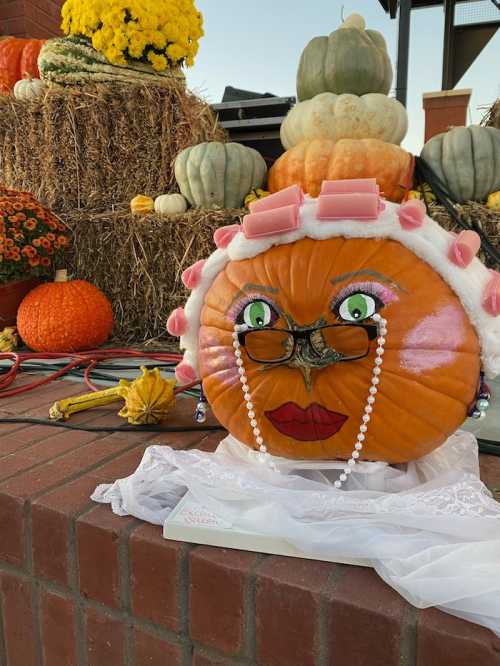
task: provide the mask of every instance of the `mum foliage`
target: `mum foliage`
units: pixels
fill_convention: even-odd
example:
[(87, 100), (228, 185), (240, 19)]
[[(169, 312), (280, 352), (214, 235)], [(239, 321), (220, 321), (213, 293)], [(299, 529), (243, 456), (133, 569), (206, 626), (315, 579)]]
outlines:
[(203, 34), (203, 18), (201, 13), (197, 10), (193, 0), (66, 0), (62, 10), (62, 28), (66, 35), (84, 36), (91, 40), (93, 47), (104, 55), (114, 65), (126, 65), (131, 60), (138, 60), (149, 64), (158, 71), (183, 65), (191, 66), (198, 51), (198, 43)]
[(49, 211), (41, 206), (30, 194), (7, 189), (0, 187), (0, 284), (30, 276), (39, 276), (51, 273), (56, 261), (69, 245), (68, 237), (69, 229)]

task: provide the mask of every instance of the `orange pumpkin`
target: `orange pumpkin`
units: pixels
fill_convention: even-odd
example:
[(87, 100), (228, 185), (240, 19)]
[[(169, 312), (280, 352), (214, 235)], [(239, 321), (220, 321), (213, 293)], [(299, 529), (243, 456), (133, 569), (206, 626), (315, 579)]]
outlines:
[[(199, 366), (204, 389), (216, 417), (237, 439), (256, 449), (256, 443), (247, 414), (232, 346), (234, 325), (255, 318), (255, 324), (297, 329), (354, 320), (355, 316), (368, 319), (379, 310), (388, 323), (380, 387), (361, 458), (396, 463), (417, 459), (439, 446), (462, 424), (476, 391), (480, 367), (480, 353), (478, 337), (456, 294), (429, 265), (395, 240), (336, 237), (319, 241), (307, 238), (272, 248), (252, 258), (229, 262), (208, 289), (202, 310), (199, 338)], [(247, 346), (241, 349), (258, 427), (270, 453), (296, 459), (349, 459), (357, 436), (369, 390), (374, 365), (376, 341), (367, 342), (367, 357), (317, 367), (299, 343), (297, 355), (285, 362), (269, 365), (251, 360)]]
[(73, 352), (96, 348), (104, 343), (111, 334), (113, 323), (112, 307), (109, 301), (101, 291), (91, 284), (82, 280), (67, 281), (66, 271), (57, 271), (55, 282), (40, 285), (28, 294), (19, 307), (17, 319), (17, 328), (24, 342), (32, 349), (39, 352)]
[(413, 179), (414, 159), (412, 155), (398, 146), (375, 139), (342, 139), (336, 142), (316, 139), (303, 142), (285, 152), (275, 163), (269, 172), (268, 188), (272, 194), (294, 184), (300, 185), (304, 191), (314, 197), (319, 195), (322, 182), (328, 180), (367, 178), (375, 177), (385, 197), (390, 201), (401, 202), (407, 190), (411, 190)]
[(39, 72), (37, 63), (40, 50), (45, 40), (9, 37), (0, 41), (0, 78), (3, 78), (10, 89), (12, 89), (15, 83), (25, 77), (39, 78)]
[(7, 96), (9, 95), (11, 90), (7, 78), (3, 76), (0, 73), (0, 95)]

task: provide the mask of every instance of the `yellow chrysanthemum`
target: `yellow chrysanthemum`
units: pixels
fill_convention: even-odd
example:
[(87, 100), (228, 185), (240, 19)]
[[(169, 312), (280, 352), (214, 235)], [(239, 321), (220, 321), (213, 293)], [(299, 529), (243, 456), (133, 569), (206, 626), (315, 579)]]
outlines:
[(158, 71), (184, 64), (190, 67), (194, 62), (194, 57), (198, 50), (198, 41), (203, 35), (203, 17), (196, 7), (193, 0), (66, 0), (62, 9), (62, 28), (65, 34), (83, 36), (91, 40), (93, 47), (104, 55), (112, 64), (126, 64), (127, 60), (134, 59), (149, 63)]

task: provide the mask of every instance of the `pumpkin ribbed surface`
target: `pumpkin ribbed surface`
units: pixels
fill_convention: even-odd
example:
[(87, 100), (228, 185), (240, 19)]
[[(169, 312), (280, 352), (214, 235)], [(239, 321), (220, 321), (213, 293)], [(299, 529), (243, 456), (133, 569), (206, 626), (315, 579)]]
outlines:
[(283, 146), (288, 149), (305, 140), (326, 139), (337, 141), (344, 138), (361, 139), (373, 138), (399, 145), (406, 135), (407, 127), (407, 111), (399, 101), (381, 94), (371, 93), (359, 97), (351, 94), (336, 95), (325, 91), (312, 99), (299, 103), (290, 110), (281, 126), (280, 135)]
[(458, 202), (472, 201), (485, 201), (490, 193), (500, 189), (500, 129), (489, 127), (472, 126), (468, 127), (456, 127), (447, 132), (436, 135), (427, 142), (421, 152), (421, 156), (445, 185), (454, 199)]
[(113, 320), (111, 304), (102, 292), (94, 286), (82, 279), (66, 282), (58, 282), (41, 285), (29, 293), (22, 302), (18, 312), (17, 327), (24, 342), (34, 351), (45, 352), (73, 352), (96, 348), (104, 343), (112, 332)]
[[(299, 328), (338, 323), (340, 317), (335, 308), (339, 302), (357, 292), (369, 294), (379, 302), (378, 310), (389, 322), (380, 384), (362, 454), (363, 459), (403, 462), (419, 458), (439, 446), (462, 424), (477, 387), (480, 365), (477, 335), (457, 296), (433, 269), (396, 241), (388, 240), (334, 238), (321, 241), (306, 239), (273, 248), (251, 259), (230, 262), (218, 276), (206, 295), (201, 317), (200, 342), (200, 368), (204, 389), (215, 415), (232, 435), (254, 448), (255, 440), (247, 415), (232, 344), (233, 324), (248, 305), (259, 299), (274, 309), (278, 317), (271, 325), (276, 328), (289, 328), (290, 321)], [(305, 366), (286, 364), (268, 366), (252, 361), (242, 347), (244, 363), (257, 421), (266, 445), (272, 454), (299, 459), (349, 459), (359, 429), (374, 367), (376, 340), (367, 357), (311, 369), (308, 381)], [(295, 403), (298, 412), (312, 406), (320, 415), (318, 429), (323, 425), (320, 407), (344, 416), (346, 420), (336, 434), (311, 441), (280, 432), (268, 416), (290, 402)], [(301, 428), (301, 416), (297, 418), (296, 428)]]
[(310, 99), (316, 95), (326, 91), (338, 94), (349, 93), (360, 95), (373, 92), (377, 93), (388, 94), (392, 82), (393, 72), (384, 37), (380, 32), (373, 30), (365, 30), (364, 20), (358, 16), (354, 15), (347, 18), (343, 25), (328, 36), (320, 36), (312, 39), (302, 53), (297, 74), (297, 96), (300, 101)]
[(275, 163), (269, 172), (268, 188), (273, 193), (296, 183), (314, 198), (319, 195), (323, 180), (367, 178), (376, 178), (382, 192), (387, 199), (394, 202), (401, 202), (407, 190), (412, 188), (414, 160), (412, 155), (398, 146), (374, 139), (343, 139), (336, 141), (315, 139), (311, 141), (304, 141), (284, 153)]
[(266, 178), (267, 170), (265, 161), (256, 150), (238, 143), (206, 142), (184, 149), (175, 159), (175, 176), (183, 196), (194, 206), (206, 208), (237, 208), (242, 205), (247, 194), (252, 190), (262, 186)]

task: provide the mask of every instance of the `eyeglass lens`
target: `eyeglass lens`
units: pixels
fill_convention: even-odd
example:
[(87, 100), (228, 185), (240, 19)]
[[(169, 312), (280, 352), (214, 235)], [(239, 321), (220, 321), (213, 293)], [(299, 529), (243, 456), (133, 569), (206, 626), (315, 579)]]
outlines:
[[(367, 332), (363, 327), (355, 325), (343, 325), (341, 326), (332, 326), (316, 329), (309, 334), (309, 340), (312, 347), (317, 354), (321, 356), (328, 352), (335, 351), (348, 358), (365, 356), (369, 349), (369, 338)], [(267, 328), (269, 329), (254, 330), (247, 332), (245, 339), (245, 346), (250, 357), (255, 361), (272, 362), (289, 359), (292, 355), (294, 347), (294, 338), (292, 334), (278, 329)]]

